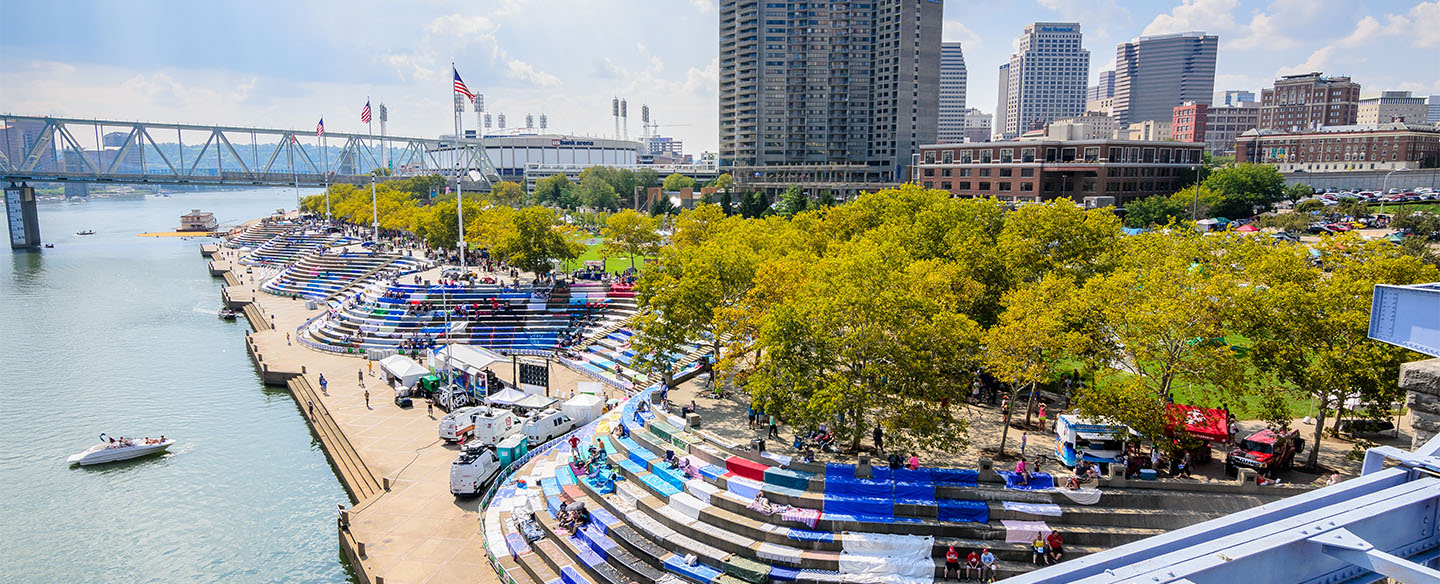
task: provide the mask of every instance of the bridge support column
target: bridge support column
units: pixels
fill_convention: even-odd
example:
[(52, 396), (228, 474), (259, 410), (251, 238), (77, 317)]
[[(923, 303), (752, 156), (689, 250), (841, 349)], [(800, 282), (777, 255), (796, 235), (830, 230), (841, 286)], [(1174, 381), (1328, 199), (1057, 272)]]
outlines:
[(41, 243), (39, 230), (37, 201), (33, 187), (26, 185), (16, 186), (12, 183), (5, 190), (5, 202), (7, 221), (12, 249), (31, 249), (39, 247)]
[(1407, 393), (1406, 405), (1411, 411), (1412, 440), (1411, 449), (1418, 448), (1440, 432), (1440, 358), (1401, 364), (1400, 385)]

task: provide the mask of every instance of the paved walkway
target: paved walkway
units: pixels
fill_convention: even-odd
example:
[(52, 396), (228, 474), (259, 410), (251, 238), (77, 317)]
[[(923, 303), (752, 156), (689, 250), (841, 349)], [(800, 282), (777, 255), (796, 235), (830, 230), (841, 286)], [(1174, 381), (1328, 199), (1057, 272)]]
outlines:
[[(250, 335), (271, 369), (300, 371), (303, 365), (308, 381), (318, 390), (320, 373), (327, 379), (328, 394), (319, 396), (337, 424), (369, 468), (382, 482), (389, 479), (390, 490), (360, 503), (352, 510), (350, 533), (366, 546), (362, 569), (372, 583), (378, 575), (388, 584), (439, 584), (455, 582), (499, 582), (486, 559), (478, 517), (479, 497), (455, 498), (449, 491), (449, 467), (459, 448), (439, 441), (437, 422), (443, 412), (437, 408), (431, 418), (423, 404), (408, 410), (394, 406), (392, 391), (369, 373), (365, 359), (310, 349), (295, 340), (295, 328), (318, 312), (305, 309), (305, 302), (259, 292), (242, 267), (237, 272), (244, 278), (231, 297), (252, 297), (261, 313), (274, 322), (274, 329)], [(579, 381), (590, 380), (560, 365), (551, 366), (552, 395), (563, 400), (573, 394)], [(226, 249), (214, 255), (217, 267), (238, 259), (235, 250)], [(504, 380), (513, 380), (510, 367), (497, 367), (495, 372)], [(357, 373), (365, 372), (364, 383), (371, 393), (368, 407)], [(422, 275), (434, 280), (438, 271)]]

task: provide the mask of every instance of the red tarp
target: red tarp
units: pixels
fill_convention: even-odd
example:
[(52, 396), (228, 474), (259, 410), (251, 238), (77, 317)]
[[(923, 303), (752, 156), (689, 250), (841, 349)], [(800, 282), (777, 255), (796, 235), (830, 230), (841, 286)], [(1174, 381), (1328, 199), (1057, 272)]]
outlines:
[(1255, 232), (1260, 230), (1252, 225), (1247, 224), (1236, 228), (1236, 232)]
[(760, 482), (764, 482), (764, 473), (770, 466), (738, 457), (732, 456), (726, 460), (726, 468), (736, 475), (755, 480)]
[(1228, 438), (1228, 422), (1225, 410), (1219, 409), (1203, 408), (1189, 405), (1172, 403), (1167, 405), (1167, 417), (1171, 428), (1183, 425), (1186, 431), (1197, 438), (1213, 442), (1226, 442)]

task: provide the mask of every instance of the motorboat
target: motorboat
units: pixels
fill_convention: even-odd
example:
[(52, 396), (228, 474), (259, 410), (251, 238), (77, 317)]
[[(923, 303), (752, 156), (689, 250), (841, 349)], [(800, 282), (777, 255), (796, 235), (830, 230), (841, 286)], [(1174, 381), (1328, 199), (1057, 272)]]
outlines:
[(44, 246), (46, 248), (54, 248), (54, 244), (52, 243), (45, 243)]
[(218, 313), (218, 317), (224, 320), (231, 321), (236, 320), (238, 314), (235, 310), (228, 308), (222, 308)]
[(102, 434), (102, 441), (83, 452), (69, 456), (66, 461), (71, 464), (87, 465), (100, 464), (131, 459), (152, 454), (163, 453), (176, 442), (172, 439), (151, 440), (148, 444), (142, 440), (126, 439), (122, 438), (112, 441)]
[(88, 230), (81, 231), (76, 233), (77, 236), (85, 236), (94, 235), (95, 231), (92, 229), (86, 229)]

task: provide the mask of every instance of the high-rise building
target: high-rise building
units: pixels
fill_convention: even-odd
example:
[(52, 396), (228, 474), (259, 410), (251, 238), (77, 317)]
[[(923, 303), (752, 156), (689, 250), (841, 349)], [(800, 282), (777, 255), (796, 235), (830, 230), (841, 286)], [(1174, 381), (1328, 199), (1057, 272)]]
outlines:
[(998, 66), (998, 87), (996, 111), (993, 116), (992, 133), (992, 140), (1003, 140), (1006, 123), (1006, 115), (1009, 98), (1009, 63), (1004, 63)]
[(1081, 47), (1082, 37), (1080, 23), (1037, 22), (1026, 26), (1018, 42), (1018, 51), (1011, 56), (1008, 68), (1002, 68), (1001, 92), (1005, 100), (997, 104), (996, 131), (1007, 138), (1015, 138), (1028, 131), (1041, 128), (1055, 119), (1079, 115), (1084, 111), (1089, 73), (1089, 52)]
[(978, 109), (971, 108), (966, 110), (964, 116), (964, 137), (966, 142), (985, 142), (990, 139), (992, 131), (992, 118), (991, 114), (987, 114)]
[(1257, 128), (1263, 130), (1270, 129), (1292, 131), (1305, 130), (1328, 126), (1355, 125), (1357, 120), (1360, 85), (1351, 81), (1350, 77), (1325, 77), (1319, 71), (1306, 74), (1286, 76), (1276, 80), (1273, 89), (1262, 89), (1260, 119)]
[(787, 188), (793, 176), (816, 181), (842, 196), (867, 183), (896, 181), (921, 144), (935, 144), (938, 115), (942, 2), (906, 0), (823, 0), (764, 2), (757, 0), (720, 0), (719, 5), (719, 95), (720, 165), (742, 167), (732, 174), (752, 188), (775, 192)]
[(937, 139), (939, 143), (948, 143), (964, 141), (965, 131), (967, 73), (961, 42), (946, 42), (941, 44), (940, 69), (939, 121)]
[(1372, 125), (1399, 122), (1414, 124), (1422, 124), (1427, 123), (1429, 108), (1424, 97), (1413, 96), (1410, 91), (1383, 91), (1381, 95), (1359, 100), (1357, 108), (1357, 125)]
[(1431, 95), (1428, 99), (1428, 111), (1427, 122), (1433, 124), (1440, 124), (1440, 95)]
[(1243, 103), (1252, 103), (1256, 101), (1256, 97), (1253, 91), (1242, 90), (1225, 90), (1223, 97), (1223, 103), (1225, 107), (1238, 107)]
[(1115, 77), (1116, 73), (1113, 69), (1099, 72), (1097, 85), (1091, 86), (1087, 89), (1087, 102), (1108, 99), (1114, 97), (1115, 89)]
[(1213, 98), (1218, 36), (1196, 32), (1140, 37), (1117, 46), (1113, 115), (1120, 124), (1156, 120), (1171, 121), (1174, 108), (1187, 102), (1209, 105)]

